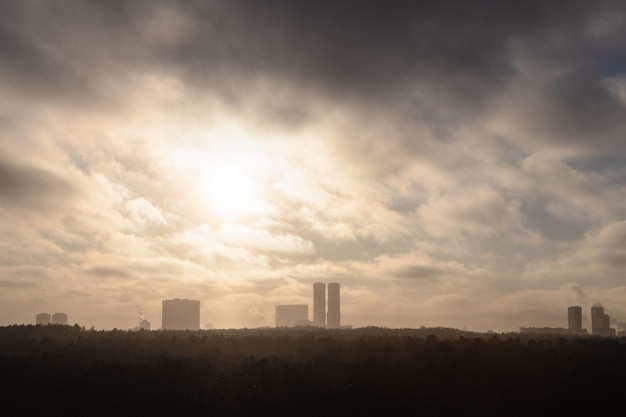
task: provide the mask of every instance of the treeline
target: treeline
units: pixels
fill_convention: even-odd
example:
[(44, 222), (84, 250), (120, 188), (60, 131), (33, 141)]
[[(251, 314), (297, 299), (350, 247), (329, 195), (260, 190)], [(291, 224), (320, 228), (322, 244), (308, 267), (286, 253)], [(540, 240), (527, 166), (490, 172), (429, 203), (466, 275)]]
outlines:
[(201, 415), (240, 416), (272, 415), (320, 416), (353, 415), (357, 416), (408, 415), (505, 415), (514, 416), (626, 414), (621, 380), (626, 376), (626, 339), (509, 334), (479, 334), (451, 329), (394, 329), (368, 328), (348, 330), (331, 330), (310, 328), (219, 330), (192, 332), (160, 331), (93, 331), (74, 326), (9, 326), (0, 328), (0, 382), (3, 388), (2, 415), (81, 415), (88, 416), (165, 415), (188, 416)]

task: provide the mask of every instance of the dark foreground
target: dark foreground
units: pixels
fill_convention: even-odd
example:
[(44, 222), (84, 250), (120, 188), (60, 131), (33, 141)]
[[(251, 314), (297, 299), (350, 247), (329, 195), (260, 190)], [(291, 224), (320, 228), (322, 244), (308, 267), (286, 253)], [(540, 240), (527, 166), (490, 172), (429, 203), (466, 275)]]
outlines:
[(371, 328), (335, 331), (311, 328), (182, 332), (161, 332), (89, 331), (75, 327), (8, 326), (0, 329), (0, 386), (2, 390), (1, 415), (160, 416), (364, 416), (442, 415), (573, 416), (626, 415), (623, 384), (626, 377), (626, 338), (577, 338), (534, 335), (483, 335), (446, 329), (395, 330)]

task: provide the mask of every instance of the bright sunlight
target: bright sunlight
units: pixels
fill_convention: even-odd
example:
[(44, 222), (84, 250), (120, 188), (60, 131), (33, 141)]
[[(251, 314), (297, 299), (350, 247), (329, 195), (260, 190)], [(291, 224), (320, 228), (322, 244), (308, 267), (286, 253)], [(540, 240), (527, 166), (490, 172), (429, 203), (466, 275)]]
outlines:
[(208, 168), (205, 174), (204, 183), (206, 196), (212, 209), (220, 216), (229, 219), (242, 217), (258, 211), (259, 207), (262, 203), (260, 199), (258, 185), (255, 181), (252, 173), (247, 171), (244, 167), (240, 166), (234, 161), (221, 161)]

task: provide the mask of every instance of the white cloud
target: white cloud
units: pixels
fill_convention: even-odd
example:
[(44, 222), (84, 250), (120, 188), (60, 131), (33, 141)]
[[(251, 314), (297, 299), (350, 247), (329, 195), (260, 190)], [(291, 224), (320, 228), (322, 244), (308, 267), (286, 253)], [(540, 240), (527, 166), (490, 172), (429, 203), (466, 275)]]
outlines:
[(126, 201), (122, 209), (127, 213), (129, 224), (127, 228), (131, 231), (136, 231), (152, 225), (165, 225), (166, 222), (160, 210), (146, 199), (141, 197)]

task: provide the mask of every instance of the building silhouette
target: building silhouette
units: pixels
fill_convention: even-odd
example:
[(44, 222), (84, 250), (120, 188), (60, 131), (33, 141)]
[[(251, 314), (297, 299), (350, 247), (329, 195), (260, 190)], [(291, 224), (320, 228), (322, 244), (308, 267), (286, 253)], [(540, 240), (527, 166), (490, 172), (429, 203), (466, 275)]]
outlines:
[(40, 314), (36, 314), (36, 325), (49, 325), (50, 323), (51, 318), (50, 314), (46, 313), (38, 313)]
[(327, 327), (330, 328), (337, 329), (341, 327), (340, 316), (340, 283), (328, 283), (328, 304), (327, 323)]
[(67, 325), (68, 323), (68, 316), (64, 313), (56, 313), (51, 316), (51, 324), (62, 325)]
[(144, 320), (140, 320), (139, 327), (140, 330), (150, 330), (150, 321), (143, 319)]
[(199, 330), (200, 326), (200, 300), (181, 299), (164, 300), (162, 302), (162, 330)]
[(569, 306), (568, 309), (568, 328), (571, 334), (583, 334), (582, 323), (582, 307), (578, 306)]
[(296, 304), (292, 305), (276, 305), (276, 327), (291, 327), (301, 325), (310, 325), (310, 321), (308, 319), (308, 305), (304, 304)]
[(313, 286), (313, 322), (314, 326), (322, 327), (326, 327), (326, 284), (317, 282)]
[(615, 329), (610, 328), (610, 317), (604, 312), (604, 308), (601, 306), (595, 306), (591, 308), (592, 335), (606, 336), (610, 336), (615, 335)]

